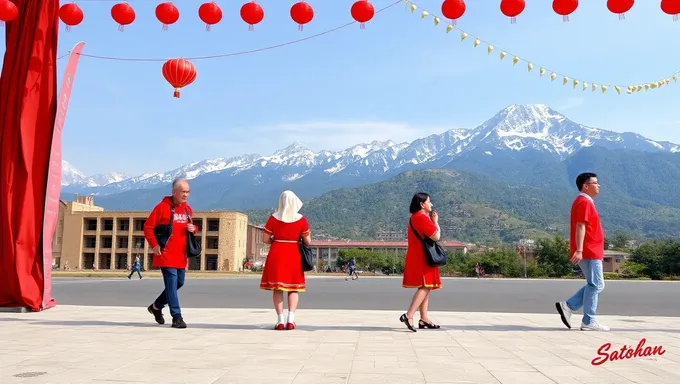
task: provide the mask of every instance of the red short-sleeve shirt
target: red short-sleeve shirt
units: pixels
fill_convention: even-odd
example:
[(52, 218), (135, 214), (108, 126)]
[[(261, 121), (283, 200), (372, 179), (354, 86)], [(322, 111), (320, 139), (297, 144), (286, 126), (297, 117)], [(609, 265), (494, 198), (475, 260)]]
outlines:
[(584, 259), (593, 259), (602, 260), (604, 256), (604, 233), (601, 225), (600, 218), (593, 201), (588, 197), (580, 194), (573, 202), (571, 210), (570, 239), (570, 254), (572, 254), (577, 250), (576, 237), (576, 224), (583, 221), (586, 225), (586, 229), (584, 238), (582, 254)]

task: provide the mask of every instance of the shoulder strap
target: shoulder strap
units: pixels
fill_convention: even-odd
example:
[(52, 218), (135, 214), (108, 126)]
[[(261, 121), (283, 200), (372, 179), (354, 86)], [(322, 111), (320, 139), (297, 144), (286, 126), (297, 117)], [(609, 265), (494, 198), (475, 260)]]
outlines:
[(171, 205), (170, 212), (170, 220), (169, 225), (172, 225), (174, 221), (174, 211), (175, 209), (174, 205)]
[(185, 207), (185, 212), (187, 216), (189, 224), (190, 223), (192, 223), (192, 219), (188, 211), (188, 209), (189, 208)]
[(415, 236), (422, 242), (424, 241), (423, 239), (418, 233), (414, 227), (412, 223), (412, 220), (409, 220), (409, 223), (412, 230)]

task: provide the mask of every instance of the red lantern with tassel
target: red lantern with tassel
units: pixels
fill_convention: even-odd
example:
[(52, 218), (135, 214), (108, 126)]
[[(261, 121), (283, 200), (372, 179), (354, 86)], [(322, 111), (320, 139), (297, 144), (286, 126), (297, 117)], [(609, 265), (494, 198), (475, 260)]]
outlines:
[(606, 5), (609, 11), (619, 16), (619, 20), (625, 20), (625, 12), (628, 12), (632, 8), (634, 4), (634, 0), (608, 0)]
[(249, 30), (252, 31), (254, 30), (254, 26), (262, 21), (264, 17), (264, 12), (262, 7), (253, 0), (253, 1), (245, 4), (241, 7), (240, 14), (243, 21), (249, 24)]
[(296, 3), (291, 7), (290, 12), (291, 18), (298, 24), (298, 28), (301, 32), (303, 29), (303, 25), (311, 22), (314, 16), (314, 12), (312, 7), (308, 3), (301, 1)]
[(451, 24), (455, 26), (456, 20), (462, 17), (466, 10), (466, 5), (464, 0), (445, 0), (442, 4), (441, 9), (442, 15), (447, 18), (451, 20)]
[(162, 24), (162, 30), (168, 30), (169, 25), (173, 24), (178, 21), (180, 15), (178, 10), (172, 2), (165, 2), (160, 4), (156, 7), (155, 12), (156, 17)]
[(12, 1), (8, 0), (0, 0), (0, 26), (4, 25), (4, 23), (14, 21), (18, 16), (18, 10), (16, 6)]
[(59, 9), (58, 15), (61, 20), (66, 26), (66, 31), (70, 31), (72, 26), (76, 26), (80, 24), (84, 19), (84, 15), (82, 11), (76, 3), (72, 3), (62, 5)]
[(216, 25), (221, 21), (223, 16), (221, 8), (213, 1), (205, 3), (200, 6), (198, 11), (199, 17), (206, 25), (206, 31), (210, 31), (212, 25)]
[(180, 98), (180, 89), (193, 83), (197, 76), (196, 68), (192, 63), (182, 58), (170, 59), (165, 62), (162, 68), (162, 73), (168, 83), (175, 88), (173, 96), (176, 98)]
[(136, 15), (134, 10), (127, 2), (115, 4), (111, 9), (111, 16), (115, 22), (119, 24), (118, 31), (124, 31), (124, 26), (129, 25), (135, 21)]
[(680, 11), (680, 0), (662, 0), (660, 4), (660, 7), (663, 12), (669, 15), (672, 15), (674, 21), (677, 21), (679, 17)]
[(562, 16), (564, 22), (569, 22), (569, 15), (573, 13), (577, 9), (578, 5), (578, 0), (553, 0), (552, 7), (555, 13)]
[(526, 5), (524, 0), (502, 0), (500, 4), (500, 9), (503, 14), (511, 19), (511, 24), (516, 23), (516, 17), (521, 14), (524, 10)]
[(360, 28), (365, 30), (365, 23), (371, 20), (375, 13), (373, 5), (369, 1), (365, 0), (357, 0), (352, 6), (350, 12), (354, 20), (360, 23)]

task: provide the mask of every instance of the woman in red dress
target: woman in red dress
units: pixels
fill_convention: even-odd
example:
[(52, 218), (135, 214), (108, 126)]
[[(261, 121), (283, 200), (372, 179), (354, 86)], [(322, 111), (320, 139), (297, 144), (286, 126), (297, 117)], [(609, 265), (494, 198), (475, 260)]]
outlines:
[[(299, 198), (291, 191), (286, 190), (282, 193), (279, 200), (278, 210), (269, 217), (264, 229), (264, 242), (271, 244), (266, 261), (260, 284), (261, 289), (273, 291), (273, 301), (277, 316), (276, 330), (291, 329), (296, 327), (294, 316), (299, 300), (298, 292), (304, 292), (306, 287), (301, 255), (298, 242), (301, 237), (308, 246), (311, 242), (311, 232), (306, 218), (298, 213), (303, 204)], [(283, 314), (283, 292), (288, 292), (288, 316), (286, 320)]]
[(414, 228), (421, 238), (428, 237), (437, 242), (440, 238), (440, 231), (437, 213), (432, 210), (432, 205), (429, 194), (420, 192), (414, 195), (410, 207), (411, 218), (408, 227), (408, 245), (405, 260), (405, 265), (402, 286), (406, 288), (417, 288), (408, 311), (400, 317), (400, 321), (404, 323), (411, 331), (416, 332), (413, 322), (413, 317), (416, 310), (420, 312), (418, 327), (423, 328), (437, 329), (441, 327), (428, 319), (428, 310), (430, 291), (441, 288), (441, 280), (438, 266), (433, 267), (429, 265), (426, 259), (422, 243), (414, 233)]

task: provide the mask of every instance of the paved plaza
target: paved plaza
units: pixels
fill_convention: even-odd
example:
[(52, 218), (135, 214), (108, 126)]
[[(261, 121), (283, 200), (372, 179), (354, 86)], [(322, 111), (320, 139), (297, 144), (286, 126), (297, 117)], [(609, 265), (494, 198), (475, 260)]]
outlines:
[[(100, 384), (143, 383), (211, 383), (380, 384), (465, 383), (474, 384), (594, 383), (680, 383), (680, 317), (603, 315), (598, 318), (613, 329), (606, 333), (579, 331), (580, 315), (573, 316), (574, 330), (565, 329), (556, 313), (516, 313), (431, 311), (430, 317), (443, 326), (438, 330), (408, 331), (398, 319), (403, 310), (307, 309), (304, 294), (296, 318), (298, 329), (290, 331), (273, 331), (275, 315), (270, 308), (202, 308), (191, 305), (191, 295), (180, 295), (188, 329), (171, 329), (167, 307), (165, 325), (157, 325), (144, 306), (89, 306), (64, 304), (40, 313), (0, 313), (0, 383)], [(663, 346), (663, 355), (611, 361), (595, 366), (591, 364), (602, 344), (611, 343), (610, 352), (625, 346), (634, 349), (644, 337), (647, 347)], [(108, 297), (116, 297), (124, 287), (141, 286), (147, 281), (130, 282), (124, 281), (56, 282), (54, 288), (59, 303), (59, 286), (80, 287), (85, 297), (93, 283), (109, 292)], [(150, 280), (155, 292), (160, 288), (160, 280)], [(434, 295), (434, 306), (445, 295)], [(106, 304), (108, 295), (101, 295), (101, 301)], [(412, 291), (403, 290), (406, 298)], [(677, 306), (677, 300), (666, 305)], [(631, 303), (639, 300), (631, 295)]]

